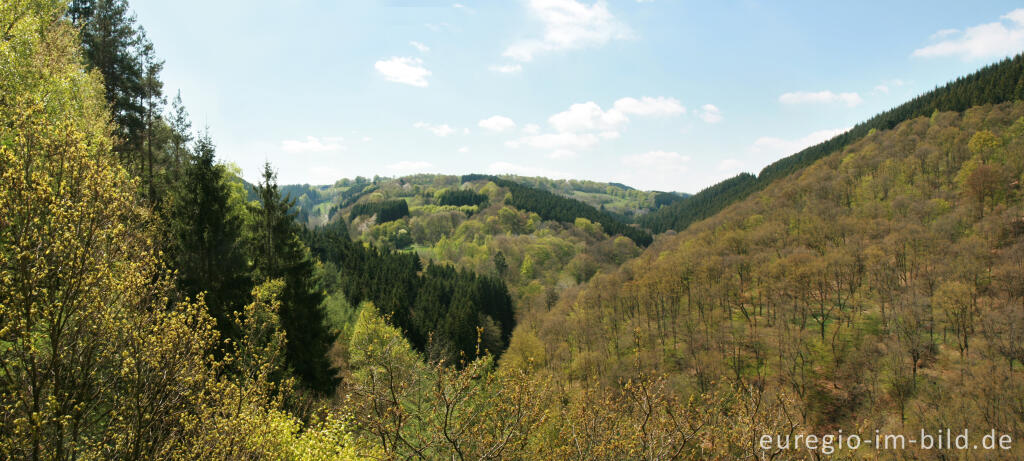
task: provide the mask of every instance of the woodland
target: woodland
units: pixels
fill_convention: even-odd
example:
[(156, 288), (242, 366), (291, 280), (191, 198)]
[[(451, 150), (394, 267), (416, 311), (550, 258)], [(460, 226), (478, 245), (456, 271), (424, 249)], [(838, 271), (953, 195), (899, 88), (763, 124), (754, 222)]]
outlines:
[(14, 0), (0, 3), (0, 459), (390, 459), (527, 460), (816, 459), (1015, 459), (1024, 457), (1024, 444), (982, 455), (949, 449), (797, 451), (759, 445), (760, 436), (960, 428), (983, 434), (992, 429), (1024, 441), (1024, 55), (1004, 59), (859, 124), (845, 133), (778, 161), (756, 175), (741, 174), (693, 195), (640, 190), (618, 183), (491, 175), (427, 175), (342, 179), (328, 185), (279, 185), (273, 165), (266, 164), (257, 183), (245, 182), (238, 167), (220, 160), (209, 130), (194, 127), (180, 93), (168, 96), (160, 78), (163, 62), (124, 0)]

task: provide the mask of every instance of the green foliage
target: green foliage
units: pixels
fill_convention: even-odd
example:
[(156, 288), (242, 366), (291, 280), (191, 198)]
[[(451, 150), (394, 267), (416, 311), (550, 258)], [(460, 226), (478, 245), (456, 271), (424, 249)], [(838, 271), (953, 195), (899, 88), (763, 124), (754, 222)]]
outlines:
[(439, 205), (462, 206), (474, 205), (483, 206), (489, 200), (487, 195), (477, 193), (470, 189), (458, 189), (454, 190), (445, 190), (436, 197)]
[[(64, 19), (62, 2), (29, 1), (0, 3), (0, 30), (6, 31), (0, 48), (0, 164), (0, 336), (0, 459), (244, 459), (292, 457), (296, 459), (357, 458), (356, 445), (342, 413), (307, 425), (282, 409), (280, 396), (290, 393), (286, 380), (275, 384), (268, 378), (278, 370), (283, 337), (277, 329), (275, 286), (260, 287), (252, 293), (256, 301), (229, 318), (227, 329), (238, 333), (228, 345), (222, 343), (199, 293), (197, 302), (178, 301), (172, 274), (164, 271), (159, 259), (157, 218), (143, 205), (135, 180), (113, 153), (108, 111), (99, 74), (83, 70), (75, 30)], [(211, 161), (204, 166), (208, 188), (223, 208), (224, 193)], [(229, 350), (222, 360), (214, 360), (213, 349)], [(213, 151), (200, 146), (198, 158)]]
[(582, 217), (601, 224), (608, 233), (613, 235), (618, 234), (624, 235), (630, 238), (639, 246), (648, 246), (652, 241), (652, 237), (645, 231), (629, 226), (607, 213), (602, 212), (588, 205), (573, 199), (558, 196), (549, 192), (523, 186), (515, 182), (491, 176), (477, 175), (467, 175), (462, 177), (463, 182), (473, 181), (485, 179), (510, 190), (511, 194), (506, 200), (507, 203), (522, 210), (535, 212), (543, 219), (571, 223), (577, 218)]
[(511, 298), (505, 285), (501, 280), (442, 265), (429, 265), (424, 269), (416, 254), (391, 252), (351, 242), (340, 224), (315, 229), (306, 233), (306, 238), (313, 252), (320, 260), (337, 266), (336, 280), (326, 282), (342, 291), (348, 302), (357, 305), (365, 301), (372, 301), (394, 325), (403, 331), (417, 350), (428, 352), (434, 357), (446, 359), (456, 364), (462, 358), (477, 357), (481, 328), (489, 341), (481, 345), (490, 352), (498, 355), (506, 348), (515, 322)]
[(325, 315), (321, 305), (324, 299), (314, 276), (314, 262), (307, 247), (300, 239), (300, 228), (291, 212), (293, 202), (282, 197), (276, 183), (276, 175), (266, 163), (262, 181), (256, 188), (260, 200), (251, 206), (252, 218), (248, 237), (254, 276), (260, 282), (281, 278), (284, 282), (284, 287), (280, 295), (282, 306), (281, 323), (289, 339), (287, 343), (287, 362), (294, 372), (308, 387), (324, 393), (332, 392), (337, 382), (334, 376), (335, 372), (327, 361), (327, 352), (333, 340), (325, 322)]
[(358, 203), (352, 207), (350, 214), (351, 218), (362, 216), (377, 216), (377, 223), (384, 223), (400, 219), (409, 215), (409, 207), (405, 200), (398, 199), (376, 202), (366, 202)]
[(177, 271), (177, 285), (182, 294), (195, 300), (203, 292), (206, 304), (217, 323), (218, 329), (225, 337), (235, 337), (235, 332), (231, 331), (232, 314), (245, 304), (252, 285), (244, 245), (241, 235), (245, 210), (231, 207), (231, 187), (226, 178), (225, 166), (214, 164), (215, 148), (207, 133), (197, 140), (194, 154), (190, 155), (182, 180), (176, 186), (168, 202), (166, 225), (169, 245), (167, 253), (169, 266)]

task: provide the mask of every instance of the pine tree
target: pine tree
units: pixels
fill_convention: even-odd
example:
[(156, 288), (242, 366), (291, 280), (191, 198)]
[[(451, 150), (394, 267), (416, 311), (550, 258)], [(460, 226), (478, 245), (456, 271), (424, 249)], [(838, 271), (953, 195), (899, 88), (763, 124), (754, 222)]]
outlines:
[(257, 186), (259, 203), (251, 206), (251, 227), (248, 237), (255, 278), (261, 282), (282, 278), (285, 284), (280, 297), (281, 305), (280, 316), (287, 340), (286, 359), (293, 371), (309, 388), (322, 392), (330, 392), (336, 384), (334, 373), (327, 358), (327, 353), (332, 342), (322, 305), (324, 297), (318, 286), (314, 271), (314, 263), (309, 250), (299, 237), (300, 229), (292, 214), (293, 201), (286, 197), (282, 197), (276, 181), (276, 175), (268, 162), (265, 166), (262, 180)]
[(178, 286), (185, 295), (193, 297), (205, 292), (206, 303), (221, 332), (229, 337), (234, 336), (230, 326), (233, 313), (247, 303), (252, 285), (241, 239), (242, 223), (242, 211), (231, 209), (229, 205), (230, 188), (225, 179), (224, 167), (214, 163), (215, 147), (207, 132), (196, 141), (195, 152), (190, 158), (184, 176), (174, 193), (168, 214), (170, 264), (178, 273)]

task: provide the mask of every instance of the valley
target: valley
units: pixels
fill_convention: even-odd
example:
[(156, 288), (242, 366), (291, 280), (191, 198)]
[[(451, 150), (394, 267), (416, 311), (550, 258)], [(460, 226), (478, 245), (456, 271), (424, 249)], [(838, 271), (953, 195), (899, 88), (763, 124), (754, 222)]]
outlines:
[[(635, 184), (498, 172), (447, 174), (417, 172), (333, 179), (325, 184), (282, 184), (279, 167), (265, 157), (257, 180), (218, 146), (209, 126), (196, 130), (179, 94), (168, 104), (160, 76), (164, 65), (124, 0), (88, 2), (33, 0), (0, 5), (0, 270), (0, 459), (491, 459), (663, 460), (676, 459), (1015, 459), (1024, 456), (1024, 172), (1024, 54), (1012, 54), (896, 105), (821, 141), (796, 147), (755, 174), (714, 168), (700, 174), (727, 179), (699, 188), (680, 179), (676, 191), (648, 190)], [(589, 102), (548, 119), (557, 135), (498, 116), (478, 122), (486, 136), (519, 129), (505, 149), (570, 140), (581, 148), (621, 138), (629, 118), (682, 116), (687, 111), (672, 98), (621, 98), (607, 110)], [(652, 156), (626, 156), (616, 167), (647, 164), (649, 176), (690, 175), (688, 167), (659, 168), (655, 161), (691, 162), (677, 152), (651, 151)], [(347, 150), (341, 136), (281, 144), (294, 157)], [(924, 437), (893, 449), (877, 446), (904, 434), (947, 434), (946, 445), (926, 446)], [(438, 138), (470, 137), (471, 129), (417, 122)], [(1001, 441), (982, 450), (948, 444), (959, 433)], [(696, 117), (711, 125), (722, 120), (719, 108), (705, 103)], [(418, 64), (396, 57), (381, 73)], [(607, 4), (570, 4), (599, 14)], [(551, 161), (577, 156), (563, 149)]]

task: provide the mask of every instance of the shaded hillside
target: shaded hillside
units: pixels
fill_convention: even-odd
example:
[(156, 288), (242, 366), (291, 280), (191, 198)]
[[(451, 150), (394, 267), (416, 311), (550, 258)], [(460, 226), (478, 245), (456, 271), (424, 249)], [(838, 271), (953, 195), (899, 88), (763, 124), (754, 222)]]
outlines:
[[(1024, 412), (1019, 412), (1024, 360), (1024, 193), (1020, 186), (1024, 165), (1024, 101), (914, 118), (889, 130), (877, 131), (674, 236), (663, 239), (615, 273), (600, 274), (582, 289), (565, 295), (552, 311), (522, 315), (512, 343), (543, 344), (542, 349), (512, 347), (505, 357), (542, 357), (550, 373), (586, 387), (597, 377), (609, 386), (634, 374), (637, 365), (651, 373), (666, 373), (681, 394), (706, 392), (724, 383), (793, 399), (787, 411), (814, 429), (829, 431), (837, 427), (868, 427), (897, 433), (905, 426), (933, 431), (952, 423), (981, 433), (994, 427), (1017, 438), (1024, 436)], [(934, 452), (916, 452), (917, 457), (942, 456)]]
[(764, 168), (757, 177), (745, 173), (699, 192), (693, 198), (663, 208), (640, 218), (639, 222), (656, 233), (663, 232), (670, 229), (681, 230), (698, 220), (711, 216), (733, 203), (763, 189), (775, 181), (808, 166), (818, 160), (868, 135), (871, 131), (889, 129), (904, 121), (921, 116), (929, 116), (935, 111), (962, 111), (974, 106), (1024, 99), (1024, 54), (985, 67), (972, 74), (962, 77), (858, 124), (848, 131), (833, 138), (777, 161)]

